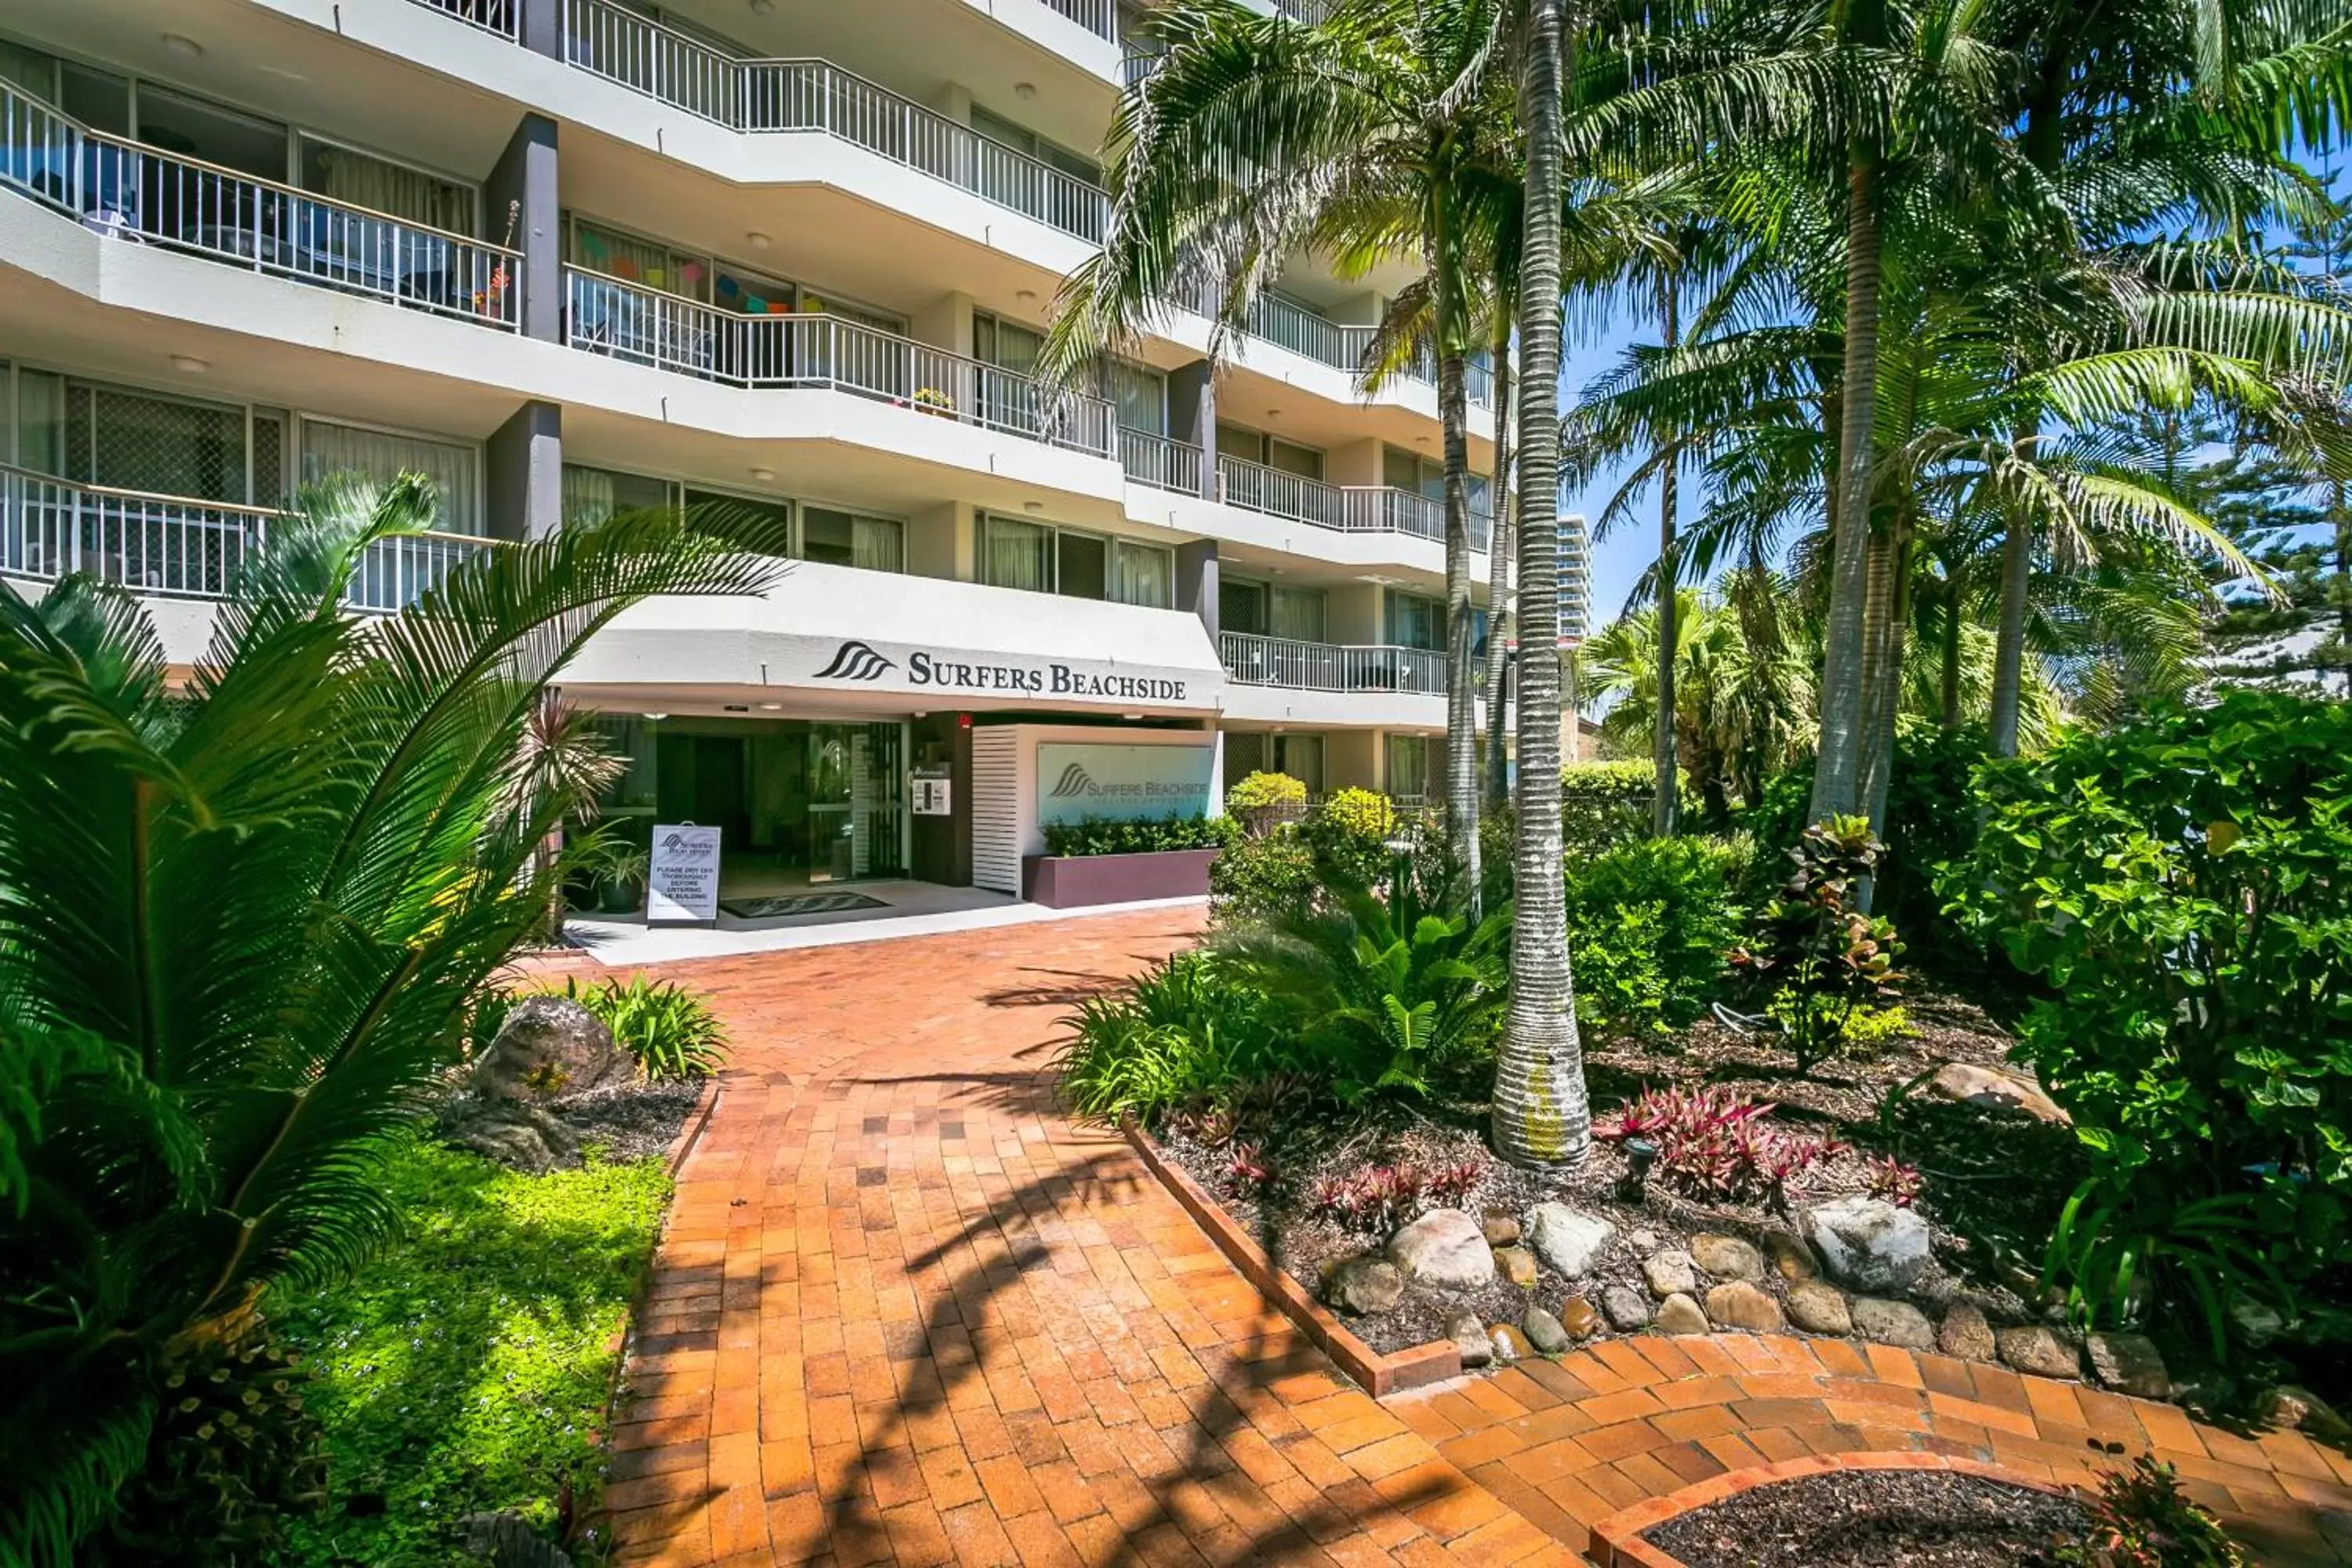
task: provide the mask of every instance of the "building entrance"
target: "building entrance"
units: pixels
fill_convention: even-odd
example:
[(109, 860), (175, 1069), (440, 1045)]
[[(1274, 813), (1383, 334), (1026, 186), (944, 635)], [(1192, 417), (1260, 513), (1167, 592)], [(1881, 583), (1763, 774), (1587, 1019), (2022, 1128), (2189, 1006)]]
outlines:
[(651, 724), (634, 753), (637, 812), (660, 822), (692, 822), (721, 828), (721, 897), (747, 899), (856, 879), (904, 877), (908, 868), (905, 725), (900, 721), (854, 722), (680, 720)]

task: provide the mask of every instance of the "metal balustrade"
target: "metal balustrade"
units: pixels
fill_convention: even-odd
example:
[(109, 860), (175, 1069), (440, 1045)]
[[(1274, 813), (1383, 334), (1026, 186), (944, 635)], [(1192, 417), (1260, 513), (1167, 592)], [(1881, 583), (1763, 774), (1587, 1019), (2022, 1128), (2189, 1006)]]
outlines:
[(1334, 645), (1234, 632), (1220, 633), (1221, 657), (1229, 678), (1240, 684), (1336, 692), (1382, 692), (1441, 695), (1444, 692), (1444, 655), (1441, 651), (1382, 645)]
[(416, 0), (422, 5), (510, 41), (520, 38), (520, 15), (524, 0)]
[(520, 324), (521, 255), (506, 247), (382, 214), (90, 130), (37, 100), (0, 83), (0, 184), (112, 238), (164, 247), (226, 264), (373, 298), (402, 307), (515, 331)]
[(747, 388), (826, 388), (887, 402), (934, 416), (1105, 458), (1116, 456), (1114, 409), (1106, 400), (1049, 389), (1035, 380), (920, 342), (824, 314), (742, 315), (581, 268), (566, 268), (565, 339), (574, 347), (703, 379)]
[(1093, 34), (1107, 40), (1116, 41), (1118, 37), (1115, 0), (1044, 0), (1048, 6)]
[(830, 134), (1094, 244), (1102, 242), (1109, 199), (1098, 186), (981, 135), (970, 128), (824, 60), (758, 58), (740, 56), (602, 0), (565, 0), (565, 58), (574, 66), (730, 129), (751, 132), (813, 132)]
[[(143, 492), (71, 480), (14, 467), (0, 466), (0, 574), (47, 582), (83, 571), (142, 595), (216, 599), (226, 597), (265, 543), (277, 513), (269, 509)], [(434, 585), (457, 563), (492, 543), (488, 540), (455, 534), (424, 533), (379, 539), (362, 555), (345, 601), (355, 609), (384, 613), (401, 609)]]
[(1201, 450), (1196, 447), (1123, 426), (1119, 431), (1121, 460), (1127, 478), (1139, 484), (1197, 496), (1201, 489)]

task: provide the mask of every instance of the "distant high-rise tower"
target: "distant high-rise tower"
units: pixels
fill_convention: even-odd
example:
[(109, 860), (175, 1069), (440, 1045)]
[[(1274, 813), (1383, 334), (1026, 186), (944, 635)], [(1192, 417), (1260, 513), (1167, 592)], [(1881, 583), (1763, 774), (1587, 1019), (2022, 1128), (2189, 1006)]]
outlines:
[(1588, 524), (1582, 514), (1564, 511), (1559, 516), (1559, 634), (1564, 641), (1580, 642), (1589, 633), (1591, 600)]

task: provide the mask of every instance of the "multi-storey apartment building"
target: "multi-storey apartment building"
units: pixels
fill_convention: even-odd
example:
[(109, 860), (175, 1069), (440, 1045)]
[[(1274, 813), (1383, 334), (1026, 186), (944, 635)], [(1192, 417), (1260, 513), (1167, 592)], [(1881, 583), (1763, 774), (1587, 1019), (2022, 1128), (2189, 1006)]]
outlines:
[[(789, 526), (795, 564), (763, 599), (648, 604), (601, 637), (564, 681), (572, 700), (605, 712), (633, 764), (616, 809), (723, 826), (729, 856), (788, 880), (895, 874), (1010, 889), (1007, 855), (1034, 840), (1034, 763), (1003, 740), (1015, 729), (1103, 744), (1205, 744), (1219, 774), (1280, 766), (1314, 787), (1430, 793), (1444, 721), (1436, 395), (1425, 375), (1360, 395), (1351, 372), (1396, 274), (1347, 281), (1301, 257), (1212, 374), (1207, 321), (1179, 305), (1087, 394), (1046, 389), (1031, 375), (1056, 286), (1098, 241), (1108, 206), (1092, 159), (1129, 73), (1150, 68), (1111, 0), (696, 0), (664, 8), (588, 0), (15, 0), (0, 21), (0, 572), (24, 581), (95, 568), (151, 596), (175, 658), (191, 657), (242, 553), (304, 479), (337, 471), (427, 473), (440, 498), (436, 536), (386, 544), (353, 595), (360, 610), (391, 608), (464, 553), (631, 506), (721, 497), (770, 509)], [(1582, 584), (1581, 537), (1562, 542), (1571, 593)], [(1482, 479), (1475, 571), (1488, 576)], [(1492, 395), (1473, 374), (1474, 428)]]

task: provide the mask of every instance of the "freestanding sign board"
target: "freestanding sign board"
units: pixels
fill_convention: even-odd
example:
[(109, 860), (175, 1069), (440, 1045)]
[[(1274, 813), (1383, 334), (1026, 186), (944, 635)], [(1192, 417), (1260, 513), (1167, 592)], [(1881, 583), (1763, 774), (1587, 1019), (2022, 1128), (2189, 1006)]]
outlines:
[(647, 922), (715, 922), (718, 911), (720, 828), (689, 824), (656, 825), (653, 830), (647, 879)]

